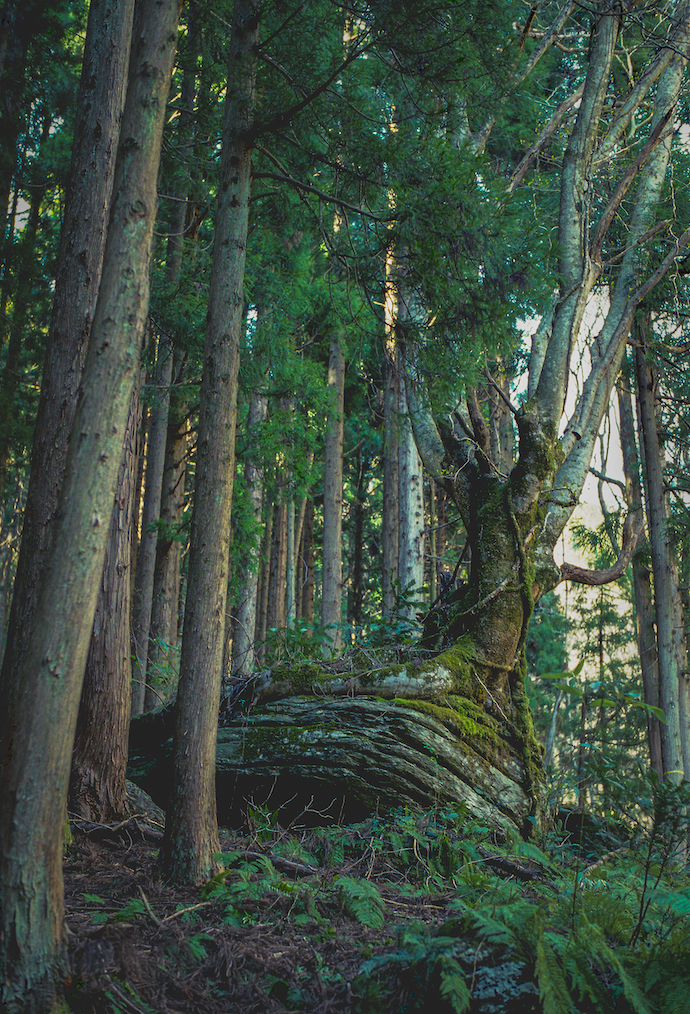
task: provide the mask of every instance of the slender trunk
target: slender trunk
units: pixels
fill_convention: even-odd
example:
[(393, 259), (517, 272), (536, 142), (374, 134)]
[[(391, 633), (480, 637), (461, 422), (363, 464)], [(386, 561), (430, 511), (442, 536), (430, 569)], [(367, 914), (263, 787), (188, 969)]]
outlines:
[(301, 563), (302, 572), (301, 617), (305, 624), (313, 624), (314, 620), (315, 587), (314, 564), (314, 519), (315, 511), (313, 498), (308, 498), (306, 505), (302, 544)]
[(409, 620), (413, 619), (418, 608), (418, 602), (424, 582), (424, 513), (422, 467), (409, 419), (405, 389), (400, 370), (400, 378), (398, 408), (399, 426), (398, 503), (399, 511), (398, 560), (398, 575), (400, 583), (400, 591), (404, 598), (399, 614)]
[[(649, 568), (643, 562), (639, 551), (632, 559), (632, 576), (636, 623), (636, 634), (645, 704), (659, 708), (659, 678), (653, 601)], [(639, 459), (638, 454), (629, 381), (621, 379), (618, 385), (618, 401), (623, 465), (626, 484), (626, 501), (629, 511), (642, 511), (643, 505)], [(660, 722), (652, 713), (647, 713), (647, 733), (651, 767), (659, 776), (663, 775)]]
[(295, 506), (291, 491), (289, 492), (290, 498), (286, 506), (286, 625), (289, 629), (294, 626), (296, 616), (295, 607), (295, 565), (296, 561), (295, 546)]
[(261, 545), (260, 564), (260, 586), (257, 595), (257, 613), (255, 629), (258, 633), (257, 640), (258, 644), (256, 649), (258, 657), (262, 660), (265, 655), (265, 645), (268, 627), (268, 611), (270, 576), (270, 566), (274, 509), (271, 505), (265, 505), (263, 512), (266, 516), (266, 520)]
[(253, 3), (237, 0), (233, 11), (217, 217), (213, 253), (200, 402), (196, 476), (187, 591), (173, 751), (174, 770), (172, 799), (159, 861), (165, 876), (179, 883), (201, 883), (219, 866), (214, 856), (219, 852), (215, 789), (215, 757), (228, 577), (232, 493), (235, 467), (235, 440), (240, 334), (244, 318), (243, 295), (251, 172), (251, 149), (246, 142), (254, 107), (258, 13)]
[(342, 590), (342, 539), (344, 400), (345, 360), (340, 342), (337, 338), (331, 341), (328, 372), (328, 386), (332, 399), (327, 425), (324, 458), (324, 499), (323, 516), (324, 520), (323, 543), (321, 625), (326, 628), (331, 650), (337, 653), (342, 646), (341, 612)]
[(3, 778), (0, 787), (0, 850), (4, 858), (0, 874), (0, 998), (9, 1010), (45, 1014), (57, 1005), (66, 974), (66, 944), (62, 874), (63, 831), (71, 758), (84, 671), (101, 577), (131, 395), (139, 367), (140, 349), (148, 306), (150, 255), (157, 201), (156, 186), (164, 118), (177, 36), (178, 7), (144, 1), (140, 9), (124, 111), (102, 275), (61, 496), (52, 551), (44, 568), (30, 632), (25, 632), (26, 650), (6, 662), (1, 690), (2, 754)]
[(270, 551), (270, 561), (267, 600), (266, 635), (271, 631), (277, 632), (284, 629), (285, 625), (287, 542), (287, 505), (279, 500), (273, 507), (272, 540)]
[(395, 583), (398, 575), (398, 381), (394, 347), (385, 347), (384, 352), (383, 375), (383, 496), (381, 541), (382, 545), (383, 591), (383, 618), (389, 618), (393, 615), (395, 606)]
[(438, 570), (437, 557), (437, 523), (436, 500), (436, 488), (433, 479), (429, 478), (429, 527), (428, 531), (429, 549), (429, 598), (431, 603), (435, 602), (438, 594), (437, 585), (437, 574)]
[[(36, 255), (36, 242), (40, 220), (41, 207), (45, 196), (46, 187), (44, 183), (34, 184), (31, 188), (31, 198), (28, 216), (19, 242), (17, 270), (13, 290), (14, 311), (12, 315), (10, 334), (5, 362), (0, 385), (0, 504), (2, 502), (11, 456), (11, 449), (16, 439), (17, 417), (20, 413), (16, 404), (17, 396), (20, 386), (21, 367), (20, 358), (31, 310), (31, 301)], [(50, 136), (51, 118), (45, 115), (40, 145), (44, 147)]]
[(146, 461), (145, 486), (141, 525), (141, 535), (138, 549), (132, 620), (132, 636), (134, 651), (134, 664), (132, 692), (132, 714), (136, 715), (149, 710), (158, 703), (157, 696), (146, 682), (149, 657), (149, 638), (158, 537), (158, 524), (161, 512), (161, 503), (173, 362), (172, 350), (159, 339), (155, 376), (155, 399), (151, 412)]
[[(180, 529), (184, 511), (187, 462), (191, 439), (191, 430), (186, 399), (178, 401), (173, 397), (167, 430), (166, 447), (160, 510), (161, 528), (157, 544), (149, 643), (150, 663), (158, 667), (167, 664), (167, 649), (176, 646), (178, 641), (181, 557), (182, 547)], [(179, 368), (174, 374), (179, 377)]]
[(44, 564), (51, 549), (58, 498), (62, 486), (69, 435), (72, 425), (100, 279), (132, 30), (133, 0), (112, 6), (104, 0), (93, 0), (90, 9), (77, 109), (68, 193), (57, 261), (58, 269), (39, 403), (34, 428), (30, 475), (22, 538), (3, 666), (17, 665), (27, 646)]
[(137, 455), (136, 448), (139, 425), (139, 388), (137, 383), (132, 394), (107, 548), (82, 690), (73, 752), (68, 805), (70, 812), (92, 821), (107, 822), (122, 818), (127, 812), (126, 772), (132, 672), (131, 653), (130, 608), (131, 599), (129, 574)]
[[(264, 475), (256, 454), (249, 453), (245, 462), (244, 478), (254, 524), (253, 539), (259, 543), (250, 547), (249, 551), (242, 554), (238, 598), (234, 621), (234, 633), (232, 655), (232, 672), (247, 676), (256, 666), (255, 646), (256, 619), (259, 576), (261, 539), (260, 527), (263, 497)], [(254, 391), (250, 403), (248, 421), (248, 432), (254, 436), (265, 421), (267, 413), (267, 402), (266, 397)]]
[(355, 498), (353, 511), (354, 517), (354, 528), (352, 554), (352, 572), (348, 605), (348, 619), (356, 627), (361, 626), (362, 621), (364, 592), (363, 585), (364, 557), (364, 528), (366, 501), (367, 497), (366, 484), (369, 465), (369, 459), (359, 448), (356, 458), (356, 475)]
[(687, 663), (682, 609), (677, 564), (672, 551), (668, 526), (668, 507), (664, 481), (664, 462), (659, 440), (656, 415), (656, 385), (653, 368), (645, 358), (644, 347), (636, 348), (636, 365), (638, 392), (638, 416), (644, 448), (646, 473), (648, 516), (652, 561), (657, 638), (659, 683), (659, 705), (666, 716), (666, 723), (660, 726), (663, 776), (678, 782), (690, 772), (685, 766), (688, 760), (685, 746), (688, 736), (685, 686)]

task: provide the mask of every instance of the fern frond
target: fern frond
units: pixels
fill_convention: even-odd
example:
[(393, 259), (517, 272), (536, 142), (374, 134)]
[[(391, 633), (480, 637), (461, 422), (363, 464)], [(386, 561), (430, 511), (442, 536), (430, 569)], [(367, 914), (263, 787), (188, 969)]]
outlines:
[(570, 1014), (574, 1006), (569, 992), (561, 963), (544, 934), (537, 942), (536, 953), (535, 970), (541, 999), (543, 1003), (544, 1014)]
[(346, 912), (359, 923), (370, 928), (379, 929), (385, 924), (385, 907), (384, 902), (376, 886), (367, 880), (359, 880), (341, 875), (338, 879), (338, 896)]
[(438, 961), (440, 972), (440, 994), (446, 998), (455, 1014), (462, 1014), (469, 1009), (472, 997), (466, 983), (463, 971), (458, 962), (451, 956), (447, 954), (440, 954)]

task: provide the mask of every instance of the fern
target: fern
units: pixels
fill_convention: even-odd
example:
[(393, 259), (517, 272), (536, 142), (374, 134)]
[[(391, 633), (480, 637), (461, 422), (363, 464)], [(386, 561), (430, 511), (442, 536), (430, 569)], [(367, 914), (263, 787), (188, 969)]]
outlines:
[(342, 875), (338, 880), (338, 897), (346, 912), (360, 924), (375, 929), (381, 928), (385, 921), (385, 905), (378, 890), (373, 884), (366, 880), (358, 880)]
[(543, 1003), (544, 1014), (570, 1014), (574, 1006), (568, 988), (562, 966), (556, 954), (550, 944), (545, 933), (537, 942), (535, 968), (540, 996)]
[(466, 984), (464, 973), (458, 962), (450, 954), (440, 954), (438, 961), (440, 972), (440, 993), (447, 1000), (455, 1014), (462, 1014), (470, 1007), (472, 996)]

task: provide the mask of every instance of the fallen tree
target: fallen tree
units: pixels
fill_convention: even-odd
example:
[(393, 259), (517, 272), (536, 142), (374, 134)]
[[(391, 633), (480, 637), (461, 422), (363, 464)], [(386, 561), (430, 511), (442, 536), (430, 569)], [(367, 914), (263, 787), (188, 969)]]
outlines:
[[(302, 662), (293, 666), (282, 666), (248, 680), (230, 681), (218, 734), (216, 772), (218, 820), (232, 827), (244, 822), (249, 803), (270, 808), (282, 824), (299, 815), (314, 822), (336, 819), (356, 820), (373, 811), (389, 811), (402, 806), (425, 809), (464, 806), (498, 830), (527, 832), (540, 814), (541, 749), (535, 740), (522, 681), (499, 680), (473, 656), (470, 642), (465, 638), (434, 658), (416, 648), (404, 661), (399, 649), (385, 665), (368, 653), (354, 652), (333, 663)], [(129, 754), (133, 774), (160, 804), (165, 806), (170, 776), (171, 708), (165, 708), (133, 720)]]

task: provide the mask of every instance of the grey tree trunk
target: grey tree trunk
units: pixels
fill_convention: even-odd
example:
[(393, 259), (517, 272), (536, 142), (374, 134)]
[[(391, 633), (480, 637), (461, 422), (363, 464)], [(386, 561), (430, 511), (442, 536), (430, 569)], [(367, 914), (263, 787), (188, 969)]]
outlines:
[(670, 541), (668, 505), (664, 482), (664, 461), (658, 434), (656, 410), (656, 386), (653, 369), (645, 357), (644, 349), (638, 346), (636, 353), (639, 425), (644, 446), (650, 543), (651, 547), (658, 660), (659, 704), (667, 719), (660, 727), (661, 755), (664, 778), (678, 782), (690, 775), (690, 768), (686, 767), (687, 758), (688, 717), (685, 707), (686, 697), (684, 683), (687, 679), (687, 658), (682, 607), (677, 562), (674, 557)]
[[(182, 546), (178, 529), (183, 517), (188, 456), (191, 444), (191, 426), (189, 418), (189, 408), (186, 399), (176, 399), (173, 393), (167, 429), (165, 461), (162, 487), (160, 516), (164, 529), (159, 535), (156, 552), (149, 646), (151, 664), (159, 668), (167, 664), (167, 648), (176, 646), (178, 641), (180, 586), (180, 570)], [(175, 377), (179, 377), (182, 364), (176, 359)]]
[(136, 715), (155, 706), (159, 702), (153, 688), (146, 683), (149, 658), (149, 637), (154, 587), (154, 580), (161, 504), (173, 363), (173, 354), (168, 345), (159, 338), (155, 374), (155, 398), (151, 411), (144, 481), (144, 495), (141, 524), (141, 537), (138, 548), (132, 622), (132, 636), (134, 652), (132, 695), (132, 713)]
[(218, 867), (214, 854), (219, 852), (215, 787), (215, 756), (228, 578), (231, 509), (235, 462), (235, 440), (240, 334), (244, 319), (243, 288), (247, 239), (252, 154), (247, 137), (253, 118), (259, 13), (254, 3), (237, 0), (233, 12), (219, 189), (200, 400), (196, 480), (173, 754), (174, 758), (173, 792), (159, 861), (165, 876), (178, 883), (201, 883)]
[(405, 596), (398, 614), (412, 621), (419, 608), (420, 595), (424, 580), (424, 510), (422, 466), (409, 419), (404, 381), (400, 372), (398, 411), (398, 518), (398, 575), (401, 593)]
[(72, 759), (68, 805), (70, 813), (92, 821), (103, 823), (123, 818), (127, 811), (126, 773), (132, 678), (130, 612), (131, 598), (129, 577), (137, 455), (136, 451), (140, 412), (138, 382), (134, 387), (126, 430), (108, 543), (84, 677)]
[[(636, 633), (645, 704), (659, 708), (659, 677), (653, 601), (649, 569), (638, 555), (633, 558), (632, 567), (633, 589), (636, 619)], [(640, 513), (643, 509), (643, 500), (639, 458), (635, 433), (630, 384), (623, 374), (618, 385), (618, 400), (621, 442), (626, 489), (626, 499), (629, 510)], [(651, 767), (661, 778), (663, 774), (660, 722), (652, 713), (647, 713), (647, 733)]]
[(66, 973), (66, 944), (62, 879), (62, 845), (71, 757), (83, 678), (107, 542), (131, 394), (139, 368), (140, 350), (148, 304), (150, 255), (157, 202), (156, 186), (164, 118), (177, 38), (178, 6), (143, 1), (134, 39), (102, 275), (66, 468), (52, 549), (46, 560), (30, 628), (21, 657), (12, 656), (3, 676), (0, 711), (3, 777), (0, 787), (0, 850), (4, 858), (0, 874), (0, 997), (9, 1011), (43, 1014), (58, 1007)]
[(341, 614), (342, 592), (342, 537), (344, 405), (345, 360), (340, 340), (336, 338), (331, 342), (328, 372), (328, 386), (332, 399), (327, 425), (324, 460), (324, 506), (323, 510), (324, 526), (322, 550), (323, 558), (322, 567), (321, 625), (327, 629), (331, 650), (336, 652), (342, 648), (342, 623)]
[(18, 665), (30, 635), (41, 574), (52, 545), (54, 519), (64, 474), (68, 438), (73, 421), (101, 273), (132, 30), (133, 0), (115, 5), (96, 0), (90, 6), (70, 171), (70, 182), (61, 237), (50, 330), (34, 432), (29, 484), (21, 544), (3, 666), (3, 679), (10, 666)]
[[(256, 665), (255, 642), (260, 548), (260, 526), (263, 498), (263, 471), (256, 457), (250, 453), (245, 461), (244, 478), (255, 526), (255, 536), (259, 544), (253, 551), (242, 556), (238, 600), (233, 623), (232, 673), (247, 675), (253, 671)], [(255, 391), (251, 398), (247, 425), (250, 434), (257, 435), (257, 430), (265, 421), (267, 414), (267, 399)]]
[[(398, 410), (398, 388), (399, 382), (394, 341), (390, 338), (384, 345), (383, 358), (383, 493), (381, 546), (382, 554), (383, 617), (388, 619), (393, 615), (395, 604), (395, 586), (398, 575), (398, 441), (399, 433)], [(392, 316), (389, 325), (394, 326)], [(392, 306), (388, 312), (393, 313)]]

